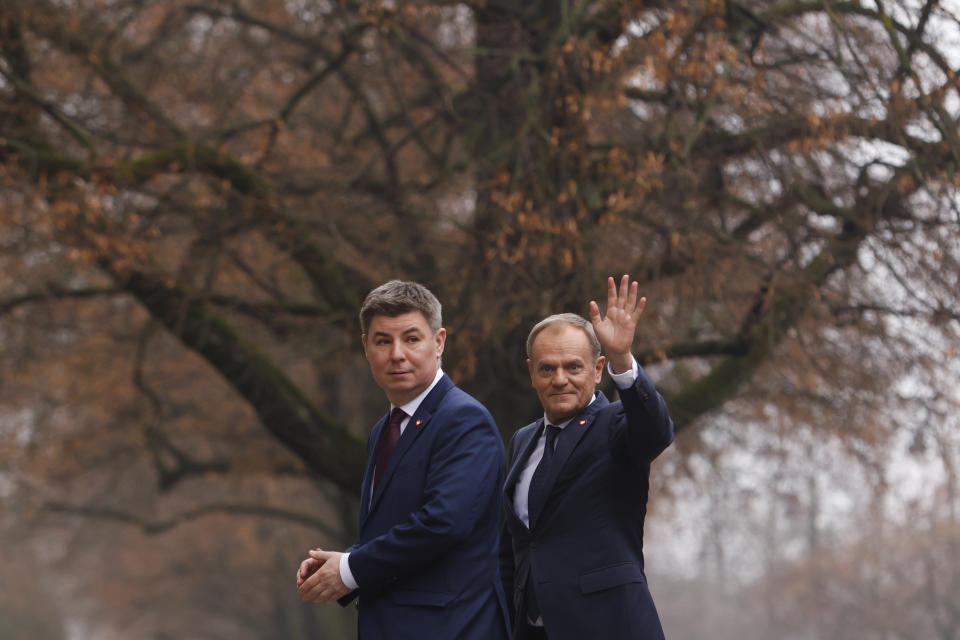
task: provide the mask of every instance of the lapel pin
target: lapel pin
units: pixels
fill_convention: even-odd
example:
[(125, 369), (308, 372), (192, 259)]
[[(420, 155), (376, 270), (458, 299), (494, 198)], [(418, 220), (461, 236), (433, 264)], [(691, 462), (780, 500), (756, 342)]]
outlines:
[(421, 419), (417, 419), (415, 423), (415, 426), (419, 426), (421, 425), (423, 421)]
[(582, 419), (579, 421), (579, 425), (582, 426), (586, 424), (587, 422), (587, 420), (586, 419)]

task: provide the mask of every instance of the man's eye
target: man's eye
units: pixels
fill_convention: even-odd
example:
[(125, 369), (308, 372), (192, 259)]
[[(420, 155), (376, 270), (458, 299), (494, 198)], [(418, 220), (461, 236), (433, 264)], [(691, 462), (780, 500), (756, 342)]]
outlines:
[(410, 336), (412, 337), (408, 337), (407, 342), (412, 343), (419, 342), (419, 338), (418, 337)]
[(389, 343), (389, 341), (385, 339), (380, 339), (374, 342), (377, 345), (385, 345)]

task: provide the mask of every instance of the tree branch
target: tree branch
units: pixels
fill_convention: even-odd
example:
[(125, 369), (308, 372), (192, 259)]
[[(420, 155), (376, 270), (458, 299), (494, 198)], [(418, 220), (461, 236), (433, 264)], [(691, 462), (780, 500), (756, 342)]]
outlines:
[(0, 74), (5, 78), (16, 88), (17, 92), (39, 107), (64, 128), (73, 137), (92, 153), (96, 152), (92, 136), (83, 126), (65, 113), (54, 104), (43, 99), (36, 90), (25, 80), (12, 73), (4, 71), (0, 66)]
[(122, 289), (115, 287), (94, 287), (79, 289), (70, 289), (51, 283), (45, 291), (27, 293), (0, 301), (0, 314), (6, 314), (21, 306), (36, 303), (46, 303), (52, 300), (58, 300), (74, 298), (79, 299), (89, 298), (106, 295), (115, 295), (125, 293)]
[(199, 353), (252, 405), (265, 428), (311, 468), (346, 491), (356, 491), (366, 456), (363, 442), (310, 402), (285, 374), (251, 344), (244, 340), (223, 318), (212, 311), (203, 301), (192, 298), (182, 289), (145, 273), (132, 270), (120, 272), (105, 264), (123, 288), (148, 309), (154, 317), (186, 346)]
[(900, 185), (902, 176), (910, 175), (911, 169), (905, 168), (896, 172), (888, 182), (880, 184), (860, 199), (859, 209), (846, 211), (842, 215), (844, 222), (840, 233), (825, 242), (824, 247), (802, 270), (806, 281), (780, 290), (774, 281), (765, 282), (757, 294), (757, 302), (746, 317), (739, 336), (745, 346), (744, 354), (727, 357), (707, 374), (677, 393), (666, 395), (678, 431), (688, 428), (696, 418), (720, 406), (735, 395), (737, 391), (769, 357), (788, 331), (802, 316), (811, 296), (811, 291), (820, 289), (832, 274), (855, 263), (859, 245), (874, 229), (881, 220), (895, 218), (900, 214), (903, 199), (907, 195), (891, 185)]
[(664, 348), (656, 348), (639, 351), (635, 354), (638, 362), (645, 364), (665, 360), (672, 360), (684, 358), (719, 356), (724, 355), (728, 356), (745, 355), (748, 345), (741, 337), (727, 340), (710, 340), (695, 342), (678, 342)]

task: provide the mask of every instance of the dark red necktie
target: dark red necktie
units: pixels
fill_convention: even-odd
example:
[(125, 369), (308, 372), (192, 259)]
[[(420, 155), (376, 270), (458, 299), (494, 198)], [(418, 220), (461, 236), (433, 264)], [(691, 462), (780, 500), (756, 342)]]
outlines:
[(375, 495), (381, 478), (385, 470), (388, 465), (393, 452), (401, 435), (400, 424), (407, 415), (398, 407), (393, 409), (390, 415), (389, 420), (382, 433), (376, 460), (373, 488), (373, 495)]

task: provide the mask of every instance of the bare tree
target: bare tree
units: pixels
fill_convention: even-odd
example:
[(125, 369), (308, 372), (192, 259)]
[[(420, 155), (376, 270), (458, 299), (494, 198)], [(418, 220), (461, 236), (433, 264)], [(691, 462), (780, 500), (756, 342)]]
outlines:
[[(941, 2), (569, 2), (426, 3), (289, 0), (119, 0), (110, 3), (9, 0), (0, 7), (0, 283), (2, 450), (9, 451), (0, 478), (24, 505), (45, 506), (46, 516), (92, 515), (135, 536), (163, 539), (191, 526), (208, 536), (229, 521), (255, 532), (259, 522), (284, 522), (309, 536), (349, 539), (367, 428), (382, 410), (358, 352), (356, 313), (366, 290), (391, 276), (423, 280), (440, 295), (450, 336), (445, 368), (489, 406), (506, 434), (539, 410), (524, 378), (523, 340), (530, 325), (548, 312), (583, 311), (605, 275), (628, 272), (639, 278), (649, 299), (639, 355), (656, 373), (681, 432), (679, 473), (717, 415), (761, 425), (771, 406), (788, 423), (810, 425), (858, 446), (882, 447), (899, 426), (883, 419), (892, 385), (918, 366), (934, 370), (945, 355), (918, 356), (916, 343), (898, 337), (905, 321), (926, 330), (933, 348), (955, 341), (959, 330), (956, 65), (950, 51), (959, 26), (953, 7)], [(252, 482), (276, 490), (246, 498)], [(822, 545), (813, 527), (809, 546)]]

